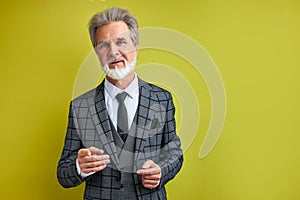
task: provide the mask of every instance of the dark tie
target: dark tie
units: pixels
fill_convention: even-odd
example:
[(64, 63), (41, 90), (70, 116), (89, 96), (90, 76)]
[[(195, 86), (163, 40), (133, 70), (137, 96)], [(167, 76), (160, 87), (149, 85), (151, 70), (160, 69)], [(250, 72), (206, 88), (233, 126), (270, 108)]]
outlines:
[(120, 135), (120, 137), (124, 140), (122, 141), (126, 141), (126, 140), (128, 133), (128, 120), (127, 111), (126, 107), (124, 103), (124, 99), (126, 98), (127, 94), (128, 93), (124, 92), (117, 95), (116, 98), (119, 103), (118, 111), (117, 116), (117, 130)]

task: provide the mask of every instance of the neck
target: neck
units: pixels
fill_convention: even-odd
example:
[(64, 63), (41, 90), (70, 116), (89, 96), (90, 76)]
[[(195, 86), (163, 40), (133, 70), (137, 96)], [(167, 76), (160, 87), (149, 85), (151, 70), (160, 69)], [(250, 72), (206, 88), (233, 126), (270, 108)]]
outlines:
[(106, 76), (106, 78), (107, 80), (114, 85), (120, 89), (123, 90), (128, 87), (129, 84), (133, 81), (135, 74), (134, 75), (134, 70), (132, 70), (127, 76), (120, 80), (116, 80), (111, 78), (112, 77)]

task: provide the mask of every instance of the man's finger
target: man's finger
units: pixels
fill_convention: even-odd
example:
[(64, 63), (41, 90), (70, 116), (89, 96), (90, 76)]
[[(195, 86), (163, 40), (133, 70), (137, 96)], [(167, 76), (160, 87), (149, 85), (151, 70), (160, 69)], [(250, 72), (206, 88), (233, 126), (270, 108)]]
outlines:
[(109, 158), (109, 156), (107, 155), (102, 155), (100, 156), (95, 155), (91, 156), (88, 156), (82, 157), (79, 159), (78, 160), (79, 164), (84, 164), (91, 163), (95, 162), (96, 163), (99, 161), (105, 162), (110, 161)]
[(100, 161), (88, 162), (84, 163), (80, 163), (80, 167), (83, 172), (86, 173), (87, 171), (91, 172), (95, 170), (96, 168), (100, 168), (100, 167), (105, 165), (105, 166), (110, 163), (110, 160), (108, 159)]
[(143, 185), (145, 188), (152, 189), (156, 188), (159, 184), (159, 182), (153, 183), (154, 184), (150, 183), (151, 184), (147, 183), (144, 183), (143, 181)]
[(90, 150), (91, 154), (101, 155), (105, 152), (101, 149), (99, 149), (95, 147), (89, 147), (91, 148), (87, 148)]
[(104, 160), (109, 159), (109, 155), (93, 155), (92, 157), (97, 160), (100, 161)]
[(85, 168), (94, 168), (102, 165), (106, 165), (111, 162), (110, 161), (110, 160), (107, 159), (107, 160), (98, 161), (94, 162), (84, 163), (83, 166)]
[(160, 180), (161, 176), (159, 172), (158, 174), (152, 175), (143, 175), (143, 180), (156, 180), (156, 181)]
[(135, 173), (142, 175), (148, 175), (159, 174), (161, 171), (159, 167), (153, 167), (155, 168), (141, 169), (139, 170)]
[(91, 153), (89, 149), (80, 149), (78, 152), (78, 156), (81, 157), (83, 157), (91, 155)]
[(151, 185), (156, 186), (158, 184), (158, 180), (143, 180), (143, 184), (146, 185)]
[(93, 157), (87, 156), (82, 156), (84, 157), (79, 157), (78, 159), (78, 163), (81, 164), (85, 163), (94, 162), (95, 159)]
[(92, 168), (87, 168), (81, 171), (83, 172), (89, 174), (87, 173), (96, 172), (103, 170), (107, 165), (102, 165)]
[(147, 169), (155, 166), (155, 164), (152, 160), (148, 160), (143, 164), (142, 169)]

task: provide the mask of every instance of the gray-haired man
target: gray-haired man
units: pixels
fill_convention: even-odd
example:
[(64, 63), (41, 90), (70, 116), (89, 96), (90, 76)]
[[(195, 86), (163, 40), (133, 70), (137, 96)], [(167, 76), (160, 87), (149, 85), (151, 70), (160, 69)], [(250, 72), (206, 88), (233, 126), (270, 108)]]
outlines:
[(166, 193), (164, 185), (170, 180), (174, 178), (181, 168), (183, 159), (180, 140), (176, 134), (175, 121), (174, 117), (175, 111), (171, 95), (168, 91), (143, 81), (139, 79), (134, 71), (138, 49), (138, 25), (136, 19), (124, 9), (114, 7), (94, 15), (89, 23), (89, 29), (91, 40), (106, 76), (105, 80), (96, 88), (78, 97), (71, 102), (68, 127), (63, 150), (57, 169), (57, 176), (61, 185), (65, 187), (74, 187), (85, 181), (86, 185), (84, 199), (166, 199)]

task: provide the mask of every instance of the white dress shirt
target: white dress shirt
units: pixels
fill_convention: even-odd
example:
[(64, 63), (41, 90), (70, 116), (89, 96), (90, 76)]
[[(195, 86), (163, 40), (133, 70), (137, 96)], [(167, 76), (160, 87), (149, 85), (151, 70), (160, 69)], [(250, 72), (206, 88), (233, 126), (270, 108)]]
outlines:
[(138, 106), (139, 94), (138, 79), (136, 73), (134, 79), (128, 86), (128, 87), (123, 90), (122, 90), (118, 88), (112, 84), (106, 79), (105, 78), (104, 87), (104, 94), (106, 107), (110, 118), (115, 128), (116, 131), (117, 129), (117, 116), (118, 108), (119, 104), (116, 98), (116, 96), (120, 93), (125, 92), (128, 94), (125, 99), (124, 103), (126, 106), (128, 118), (128, 128), (130, 129), (132, 123)]
[[(128, 126), (130, 130), (135, 114), (137, 110), (139, 98), (139, 94), (138, 79), (136, 74), (133, 76), (135, 76), (133, 80), (128, 86), (128, 87), (123, 90), (120, 89), (115, 86), (106, 79), (104, 81), (104, 94), (105, 102), (108, 113), (109, 116), (115, 128), (116, 131), (117, 129), (117, 116), (118, 108), (119, 104), (116, 98), (116, 95), (120, 93), (125, 92), (128, 94), (125, 99), (124, 102), (126, 106), (128, 118)], [(88, 176), (93, 174), (95, 172), (92, 172), (87, 174), (82, 172), (79, 165), (77, 158), (76, 160), (76, 166), (78, 174), (80, 174), (82, 178), (84, 178)]]

